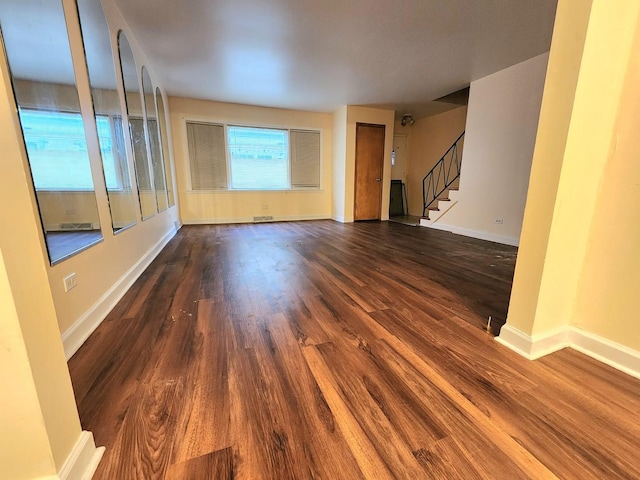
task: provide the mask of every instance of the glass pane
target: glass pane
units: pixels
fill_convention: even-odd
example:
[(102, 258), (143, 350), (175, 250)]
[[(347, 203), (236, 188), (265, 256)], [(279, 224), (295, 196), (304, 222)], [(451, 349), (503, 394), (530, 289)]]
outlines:
[(147, 125), (149, 137), (149, 142), (154, 183), (156, 198), (158, 209), (161, 212), (168, 208), (168, 203), (165, 183), (164, 168), (161, 150), (153, 87), (147, 70), (143, 65), (142, 70), (142, 81), (144, 96), (145, 109), (147, 116)]
[(0, 22), (23, 135), (50, 261), (56, 263), (102, 240), (86, 138), (86, 133), (95, 135), (95, 131), (87, 133), (82, 120), (62, 2), (49, 0), (3, 0), (0, 4)]
[(169, 207), (175, 206), (175, 201), (173, 191), (173, 178), (171, 172), (170, 156), (169, 153), (165, 111), (161, 92), (159, 88), (156, 88), (156, 101), (161, 140), (163, 160), (164, 160), (166, 183)]
[(116, 77), (111, 47), (109, 29), (99, 0), (78, 0), (78, 7), (93, 101), (104, 174), (111, 213), (113, 231), (116, 232), (136, 223), (136, 210), (134, 193), (132, 189), (121, 119), (122, 115), (116, 83)]
[(283, 130), (229, 126), (228, 131), (228, 143), (231, 173), (231, 189), (260, 189), (264, 190), (285, 189), (289, 188), (288, 132)]
[(118, 47), (125, 94), (131, 139), (133, 146), (134, 162), (140, 203), (143, 221), (157, 213), (156, 202), (150, 179), (150, 167), (148, 158), (146, 136), (144, 130), (143, 115), (140, 91), (139, 92), (137, 69), (132, 50), (125, 34), (121, 31), (118, 36)]

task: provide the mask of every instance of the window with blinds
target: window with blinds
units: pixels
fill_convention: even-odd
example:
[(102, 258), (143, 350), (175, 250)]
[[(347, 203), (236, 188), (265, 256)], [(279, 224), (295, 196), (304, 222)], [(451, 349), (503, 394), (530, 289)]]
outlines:
[(202, 190), (227, 189), (227, 168), (225, 148), (224, 125), (187, 122), (187, 135), (190, 165), (192, 190)]
[(192, 190), (213, 190), (217, 189), (250, 190), (320, 189), (320, 131), (238, 126), (186, 121)]
[(320, 132), (314, 131), (291, 130), (290, 134), (291, 152), (291, 186), (295, 188), (319, 188), (320, 184)]

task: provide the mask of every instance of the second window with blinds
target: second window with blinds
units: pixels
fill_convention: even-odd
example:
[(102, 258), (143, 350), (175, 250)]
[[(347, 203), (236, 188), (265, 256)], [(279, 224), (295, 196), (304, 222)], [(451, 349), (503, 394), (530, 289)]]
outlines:
[(187, 121), (186, 125), (192, 190), (263, 190), (320, 189), (320, 132), (311, 130), (264, 128)]

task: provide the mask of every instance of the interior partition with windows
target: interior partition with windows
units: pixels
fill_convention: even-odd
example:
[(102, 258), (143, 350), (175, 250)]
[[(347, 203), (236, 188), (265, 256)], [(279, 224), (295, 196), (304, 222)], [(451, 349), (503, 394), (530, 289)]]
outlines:
[(191, 190), (292, 190), (303, 189), (318, 190), (321, 186), (320, 178), (321, 134), (319, 130), (232, 125), (191, 121), (186, 121), (187, 140), (188, 144)]
[[(111, 229), (114, 234), (137, 224), (139, 215), (135, 196), (139, 199), (145, 219), (174, 205), (170, 167), (165, 174), (169, 151), (162, 147), (167, 135), (165, 118), (158, 122), (158, 112), (165, 116), (164, 106), (156, 107), (155, 102), (161, 100), (161, 94), (146, 70), (138, 72), (131, 48), (126, 44), (129, 63), (120, 63), (126, 89), (119, 85), (112, 47), (115, 43), (99, 0), (77, 0), (77, 17), (65, 11), (62, 1), (26, 0), (7, 0), (0, 3), (0, 25), (28, 161), (29, 170), (39, 211), (50, 264), (55, 264), (103, 241), (103, 227), (109, 224), (104, 217), (101, 222), (96, 191), (106, 191), (109, 207)], [(80, 27), (82, 45), (72, 50), (67, 23), (77, 23)], [(91, 99), (81, 97), (76, 83), (85, 82), (88, 77)], [(121, 104), (123, 91), (127, 93), (126, 104), (134, 106), (133, 116), (123, 115)], [(131, 165), (144, 164), (148, 171), (137, 171), (136, 182), (132, 181)], [(77, 67), (86, 64), (86, 75), (78, 74)], [(142, 143), (134, 148), (128, 142), (142, 138)], [(153, 168), (148, 167), (146, 152), (150, 152)], [(145, 87), (143, 107), (141, 85)], [(145, 121), (148, 129), (141, 128)]]

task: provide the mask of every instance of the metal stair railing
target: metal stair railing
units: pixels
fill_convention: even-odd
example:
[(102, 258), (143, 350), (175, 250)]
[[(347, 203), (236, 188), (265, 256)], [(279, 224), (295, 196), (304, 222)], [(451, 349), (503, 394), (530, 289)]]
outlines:
[(423, 179), (423, 218), (427, 213), (428, 207), (432, 205), (455, 181), (460, 176), (461, 164), (461, 157), (458, 152), (458, 146), (463, 140), (465, 133), (464, 130), (461, 134), (431, 170), (427, 173)]

